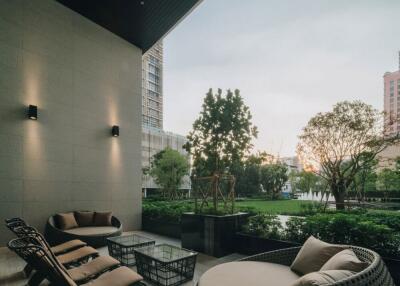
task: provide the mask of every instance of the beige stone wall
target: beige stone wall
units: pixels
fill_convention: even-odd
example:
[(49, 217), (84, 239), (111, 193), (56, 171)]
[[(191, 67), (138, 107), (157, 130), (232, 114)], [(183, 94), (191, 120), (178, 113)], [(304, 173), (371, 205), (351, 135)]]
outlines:
[(379, 169), (386, 168), (390, 168), (394, 167), (395, 161), (397, 157), (400, 157), (400, 144), (398, 144), (396, 145), (390, 146), (383, 151), (378, 155), (378, 167)]
[[(48, 216), (57, 212), (76, 210), (112, 210), (123, 222), (126, 230), (136, 229), (141, 227), (141, 63), (142, 57), (141, 50), (55, 1), (49, 0), (32, 1), (16, 0), (0, 0), (1, 7), (0, 12), (0, 223), (5, 217), (20, 216), (42, 231)], [(37, 121), (27, 120), (26, 109), (29, 104), (38, 105), (39, 117)], [(0, 245), (4, 245), (12, 236), (1, 224), (0, 231)], [(110, 137), (111, 127), (115, 124), (120, 126), (120, 138)]]

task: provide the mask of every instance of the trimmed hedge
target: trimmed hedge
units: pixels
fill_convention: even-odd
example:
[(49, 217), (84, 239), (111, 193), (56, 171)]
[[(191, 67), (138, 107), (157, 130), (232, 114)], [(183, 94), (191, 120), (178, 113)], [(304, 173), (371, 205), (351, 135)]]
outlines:
[(378, 252), (381, 256), (387, 257), (400, 258), (400, 215), (395, 215), (368, 213), (364, 214), (342, 213), (329, 213), (312, 215), (304, 218), (294, 217), (290, 218), (285, 227), (277, 230), (276, 216), (261, 214), (254, 217), (250, 218), (249, 223), (244, 227), (244, 231), (249, 234), (269, 238), (285, 240), (295, 242), (302, 243), (311, 235), (327, 242), (333, 243), (355, 245), (372, 249)]
[[(157, 220), (161, 222), (172, 223), (180, 223), (182, 214), (186, 212), (193, 212), (195, 208), (194, 202), (189, 200), (175, 201), (144, 200), (143, 203), (142, 217), (145, 219)], [(236, 207), (236, 212), (246, 212), (255, 215), (254, 208), (250, 207)], [(205, 209), (204, 213), (211, 214), (211, 210)], [(221, 212), (216, 215), (223, 215), (227, 213), (225, 213)]]

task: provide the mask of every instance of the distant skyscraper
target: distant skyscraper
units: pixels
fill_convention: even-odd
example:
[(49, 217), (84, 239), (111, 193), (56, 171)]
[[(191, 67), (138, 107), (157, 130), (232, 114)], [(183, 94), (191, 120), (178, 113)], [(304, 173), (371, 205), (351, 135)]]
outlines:
[(142, 126), (160, 129), (163, 129), (163, 90), (162, 86), (163, 80), (163, 47), (162, 40), (156, 44), (148, 51), (143, 55), (142, 60)]
[[(163, 46), (162, 41), (160, 41), (156, 44), (142, 56), (142, 168), (148, 168), (154, 155), (167, 147), (176, 150), (186, 157), (190, 164), (190, 156), (182, 147), (186, 142), (186, 137), (170, 132), (163, 131)], [(142, 175), (142, 187), (145, 192), (160, 188), (149, 175)], [(182, 184), (180, 188), (186, 190), (190, 190), (190, 180), (189, 176), (184, 176)]]
[(399, 53), (399, 70), (394, 72), (386, 72), (384, 75), (384, 100), (385, 122), (385, 132), (387, 136), (397, 135), (400, 131), (400, 51)]

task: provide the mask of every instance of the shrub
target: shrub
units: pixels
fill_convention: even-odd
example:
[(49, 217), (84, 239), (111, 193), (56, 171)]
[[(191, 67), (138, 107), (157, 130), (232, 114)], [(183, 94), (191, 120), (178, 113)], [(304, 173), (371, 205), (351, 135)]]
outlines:
[(186, 201), (176, 201), (172, 202), (164, 201), (143, 201), (143, 210), (142, 215), (144, 218), (158, 220), (161, 222), (176, 223), (180, 223), (181, 219), (181, 215), (186, 212), (190, 212), (194, 210), (194, 206), (192, 202)]
[(331, 213), (329, 214), (319, 214), (307, 217), (303, 220), (294, 218), (290, 219), (285, 230), (285, 237), (291, 241), (302, 242), (308, 237), (312, 235), (322, 240), (332, 243), (355, 245), (372, 249), (376, 251), (383, 256), (394, 257), (400, 256), (400, 233), (395, 231), (387, 225), (381, 223), (375, 218), (371, 218), (371, 215), (367, 215), (339, 213)]
[(248, 223), (243, 227), (243, 231), (248, 234), (254, 235), (266, 238), (277, 239), (282, 239), (282, 225), (280, 221), (276, 215), (264, 214), (259, 214), (254, 216), (250, 217)]

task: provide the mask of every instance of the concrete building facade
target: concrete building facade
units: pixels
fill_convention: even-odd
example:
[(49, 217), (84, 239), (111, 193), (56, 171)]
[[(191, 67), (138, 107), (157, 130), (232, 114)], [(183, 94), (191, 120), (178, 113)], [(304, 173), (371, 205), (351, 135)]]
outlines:
[(163, 129), (163, 57), (163, 46), (162, 41), (159, 41), (148, 51), (143, 55), (142, 62), (142, 122), (144, 127)]
[[(142, 54), (171, 29), (199, 2), (187, 1), (150, 2), (144, 9), (141, 1), (125, 1), (123, 8), (111, 1), (99, 2), (94, 10), (91, 1), (52, 0), (30, 1), (1, 1), (0, 20), (0, 221), (12, 217), (23, 217), (33, 226), (43, 231), (47, 218), (56, 213), (77, 210), (111, 210), (122, 222), (125, 230), (141, 229), (141, 192)], [(0, 245), (4, 245), (12, 236), (2, 223), (0, 229)], [(38, 115), (37, 120), (30, 120), (27, 115), (28, 105), (37, 105)], [(120, 137), (111, 137), (111, 128), (114, 124), (120, 127)], [(119, 17), (127, 11), (132, 12), (132, 17)], [(117, 26), (109, 22), (117, 18), (121, 19)], [(106, 11), (113, 14), (105, 16), (98, 11)], [(147, 20), (157, 16), (157, 22)], [(172, 6), (175, 13), (168, 13)]]
[[(168, 147), (179, 152), (179, 153), (187, 158), (188, 163), (190, 163), (190, 157), (188, 153), (181, 147), (186, 143), (187, 139), (184, 136), (154, 128), (143, 128), (142, 133), (142, 167), (146, 168), (150, 166), (152, 158), (155, 154)], [(151, 176), (147, 175), (142, 175), (142, 187), (143, 191), (158, 189), (159, 187), (154, 181)], [(185, 190), (190, 190), (191, 186), (190, 177), (185, 175), (180, 189)]]
[(384, 81), (384, 101), (385, 123), (385, 132), (387, 136), (393, 136), (400, 133), (400, 51), (399, 54), (399, 70), (394, 72), (386, 72), (383, 77)]

